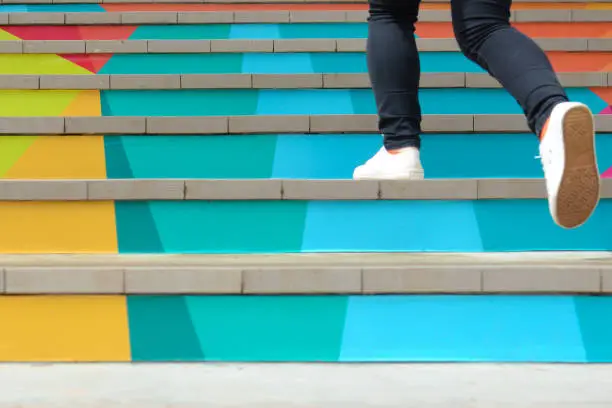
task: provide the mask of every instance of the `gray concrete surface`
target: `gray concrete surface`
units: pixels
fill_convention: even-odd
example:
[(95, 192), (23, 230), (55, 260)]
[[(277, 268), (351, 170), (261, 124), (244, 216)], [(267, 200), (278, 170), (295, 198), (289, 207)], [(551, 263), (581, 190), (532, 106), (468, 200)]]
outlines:
[(612, 264), (612, 252), (604, 251), (538, 251), (532, 252), (481, 253), (322, 253), (278, 254), (230, 254), (226, 255), (208, 254), (47, 254), (0, 254), (0, 267), (66, 267), (89, 266), (120, 267), (137, 266), (158, 267), (201, 266), (284, 266), (288, 265), (315, 266), (344, 266), (357, 265), (362, 266), (427, 265), (533, 265), (596, 265), (600, 266)]
[(23, 408), (38, 407), (61, 408), (116, 407), (143, 408), (208, 408), (412, 408), (608, 408), (612, 407), (612, 365), (596, 365), (404, 364), (208, 364), (0, 364), (0, 407)]

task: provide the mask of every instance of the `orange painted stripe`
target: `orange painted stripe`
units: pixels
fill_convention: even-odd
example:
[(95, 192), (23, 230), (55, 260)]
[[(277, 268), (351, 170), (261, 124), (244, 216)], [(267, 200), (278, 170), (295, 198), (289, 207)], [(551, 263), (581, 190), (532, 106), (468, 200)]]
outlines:
[[(277, 4), (103, 4), (102, 6), (105, 10), (117, 12), (120, 11), (275, 11), (284, 10), (297, 11), (301, 10), (308, 11), (360, 10), (366, 10), (368, 5), (364, 3), (344, 4), (305, 4), (279, 3)], [(513, 5), (511, 9), (518, 10), (549, 9), (612, 9), (612, 4), (605, 3), (518, 3)], [(429, 3), (425, 3), (421, 5), (421, 9), (426, 10), (449, 10), (450, 4)]]
[(367, 10), (367, 4), (103, 4), (101, 5), (107, 12), (148, 11), (174, 11), (178, 12), (187, 11), (286, 11), (328, 11), (359, 10)]
[[(594, 38), (612, 38), (612, 22), (579, 22), (575, 23), (513, 23), (513, 26), (529, 36), (536, 38), (583, 38), (587, 37)], [(454, 36), (451, 23), (441, 22), (418, 22), (416, 29), (417, 35), (422, 38), (453, 38)]]
[(612, 52), (546, 52), (556, 72), (594, 72), (606, 70), (612, 59)]

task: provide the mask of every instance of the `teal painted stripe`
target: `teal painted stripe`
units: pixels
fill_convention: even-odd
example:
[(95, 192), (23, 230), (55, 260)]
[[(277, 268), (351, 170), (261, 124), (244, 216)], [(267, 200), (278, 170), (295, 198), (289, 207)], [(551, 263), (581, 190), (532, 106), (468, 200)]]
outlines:
[(215, 24), (193, 25), (147, 25), (139, 26), (129, 39), (162, 40), (189, 39), (193, 40), (206, 39), (290, 39), (313, 38), (367, 38), (367, 23), (293, 23), (289, 24)]
[(310, 252), (493, 252), (547, 250), (612, 250), (612, 200), (601, 201), (592, 218), (583, 227), (573, 230), (564, 230), (555, 225), (551, 219), (546, 200), (416, 201), (391, 200), (387, 201), (193, 201), (116, 202), (119, 253), (287, 253)]
[(0, 12), (3, 13), (17, 12), (21, 13), (26, 12), (42, 13), (51, 12), (59, 13), (72, 12), (105, 12), (105, 9), (101, 5), (97, 4), (35, 4), (33, 5), (0, 5)]
[[(114, 54), (99, 72), (103, 74), (171, 74), (220, 73), (241, 73), (264, 74), (283, 73), (287, 74), (308, 73), (367, 73), (367, 67), (365, 53), (235, 53), (213, 54)], [(458, 52), (424, 52), (420, 54), (421, 66), (421, 71), (425, 73), (446, 72), (483, 72), (483, 70)], [(220, 32), (214, 34), (221, 38), (225, 38), (226, 33)], [(176, 29), (190, 26), (175, 26)]]
[[(267, 178), (350, 179), (354, 168), (365, 161), (380, 148), (382, 141), (381, 135), (338, 134), (300, 135), (244, 135), (239, 137), (223, 135), (199, 136), (105, 136), (105, 148), (108, 178)], [(538, 148), (537, 138), (529, 134), (427, 134), (422, 137), (421, 155), (427, 178), (542, 178), (541, 161), (535, 158)], [(598, 134), (597, 139), (599, 166), (602, 171), (612, 167), (612, 134)], [(490, 154), (497, 151), (505, 154)]]
[(184, 297), (180, 296), (128, 296), (127, 301), (132, 361), (198, 361), (204, 358)]
[(366, 362), (437, 361), (460, 362), (515, 362), (612, 363), (612, 297), (568, 296), (446, 295), (405, 295), (377, 296), (127, 296), (132, 356), (133, 361), (191, 361), (332, 362), (339, 361)]
[(242, 296), (220, 296), (216, 297), (190, 296), (185, 299), (206, 360), (211, 361), (322, 361), (333, 362), (339, 359), (347, 302), (347, 298), (342, 296), (308, 296), (303, 298), (288, 296), (260, 297)]
[[(100, 91), (102, 104), (102, 115), (107, 116), (187, 116), (210, 115), (238, 115), (345, 114), (375, 114), (376, 109), (371, 89), (303, 89), (299, 90), (281, 89), (214, 89), (210, 90), (118, 90)], [(423, 89), (419, 92), (423, 114), (519, 114), (523, 112), (512, 96), (503, 89), (464, 89)], [(587, 88), (572, 88), (567, 90), (568, 96), (573, 100), (585, 103), (595, 112), (599, 112), (608, 106), (601, 98)]]

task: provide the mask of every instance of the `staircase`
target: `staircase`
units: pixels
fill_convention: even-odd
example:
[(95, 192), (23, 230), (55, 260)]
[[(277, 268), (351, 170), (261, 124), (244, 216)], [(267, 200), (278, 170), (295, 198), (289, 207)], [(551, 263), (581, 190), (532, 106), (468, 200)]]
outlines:
[(535, 39), (547, 52), (571, 98), (587, 104), (597, 115), (599, 166), (603, 173), (602, 200), (591, 220), (578, 230), (562, 230), (549, 217), (535, 136), (529, 134), (518, 104), (490, 77), (461, 54), (452, 35), (448, 2), (424, 1), (417, 33), (421, 52), (425, 182), (351, 181), (352, 170), (377, 150), (381, 143), (365, 64), (366, 8), (365, 2), (282, 1), (164, 2), (4, 0), (0, 9), (0, 292), (3, 334), (0, 344), (1, 362), (153, 362), (157, 361), (276, 362), (612, 362), (612, 297), (602, 296), (612, 292), (612, 130), (612, 2), (515, 1), (512, 18), (515, 26)]

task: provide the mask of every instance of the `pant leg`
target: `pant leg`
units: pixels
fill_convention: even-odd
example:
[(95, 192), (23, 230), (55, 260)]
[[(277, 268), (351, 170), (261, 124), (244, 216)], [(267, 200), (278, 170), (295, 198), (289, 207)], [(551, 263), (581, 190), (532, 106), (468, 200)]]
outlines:
[(415, 24), (418, 14), (419, 0), (369, 0), (369, 31), (367, 45), (367, 55), (368, 69), (379, 116), (379, 128), (384, 137), (384, 144), (387, 149), (395, 149), (409, 146), (420, 147), (420, 130), (421, 112), (418, 97), (418, 91), (420, 75), (420, 66), (418, 52), (414, 36)]
[(485, 69), (502, 84), (507, 91), (514, 97), (525, 112), (530, 129), (539, 135), (555, 104), (568, 100), (566, 93), (560, 84), (546, 55), (535, 42), (509, 25), (511, 0), (451, 0), (453, 23), (456, 38), (464, 54)]

